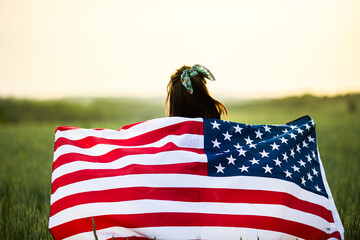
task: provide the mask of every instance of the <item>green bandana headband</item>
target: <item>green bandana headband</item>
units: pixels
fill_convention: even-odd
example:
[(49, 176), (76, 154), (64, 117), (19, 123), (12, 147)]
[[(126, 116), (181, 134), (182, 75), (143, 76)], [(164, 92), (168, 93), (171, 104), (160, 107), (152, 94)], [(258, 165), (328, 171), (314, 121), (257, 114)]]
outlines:
[(210, 71), (203, 66), (198, 64), (194, 65), (193, 65), (191, 69), (185, 69), (181, 75), (181, 80), (182, 84), (187, 90), (190, 94), (193, 94), (193, 87), (191, 81), (191, 77), (195, 76), (200, 74), (201, 75), (207, 79), (212, 80), (210, 81), (215, 81), (215, 78)]

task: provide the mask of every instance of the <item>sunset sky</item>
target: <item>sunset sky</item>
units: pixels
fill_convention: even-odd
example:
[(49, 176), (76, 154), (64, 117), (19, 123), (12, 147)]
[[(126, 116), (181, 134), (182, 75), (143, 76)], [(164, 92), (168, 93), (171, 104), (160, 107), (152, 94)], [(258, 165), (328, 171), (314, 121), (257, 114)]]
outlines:
[(190, 0), (186, 1), (86, 0), (0, 0), (0, 97), (38, 98), (87, 97), (158, 97), (166, 95), (166, 86), (171, 74), (182, 65), (202, 64), (212, 71), (217, 80), (207, 84), (214, 96), (247, 98), (272, 97), (308, 93), (326, 95), (349, 92), (360, 92), (360, 0), (294, 1), (237, 1), (202, 1)]

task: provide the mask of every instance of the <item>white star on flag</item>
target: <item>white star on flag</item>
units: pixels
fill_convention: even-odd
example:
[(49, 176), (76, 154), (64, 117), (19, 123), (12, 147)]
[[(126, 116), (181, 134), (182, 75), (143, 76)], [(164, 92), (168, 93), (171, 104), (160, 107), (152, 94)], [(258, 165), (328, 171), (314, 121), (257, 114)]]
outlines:
[(310, 164), (312, 160), (310, 155), (308, 155), (310, 154), (306, 155), (307, 159), (307, 160)]
[(279, 150), (279, 146), (281, 145), (277, 145), (275, 142), (272, 144), (269, 145), (272, 146), (272, 150), (276, 150), (274, 149)]
[(256, 160), (254, 157), (252, 160), (248, 160), (252, 163), (252, 165), (256, 164), (260, 164), (259, 163), (260, 160)]
[(256, 137), (257, 138), (263, 139), (262, 138), (263, 132), (262, 134), (259, 128), (258, 131), (255, 131)]
[(248, 172), (248, 168), (250, 167), (245, 167), (243, 164), (241, 168), (238, 168), (242, 171), (241, 172), (245, 171)]
[(277, 158), (272, 160), (276, 163), (274, 164), (277, 165), (281, 167), (281, 161)]
[(237, 132), (241, 134), (241, 130), (244, 128), (239, 127), (239, 125), (235, 126), (233, 126), (235, 129), (235, 134)]
[(237, 149), (243, 148), (242, 147), (238, 142), (237, 144), (233, 146)]
[(298, 133), (302, 135), (303, 135), (303, 130), (299, 128), (297, 128)]
[(312, 168), (313, 174), (314, 175), (318, 176), (318, 173), (315, 168)]
[(301, 178), (302, 183), (300, 184), (306, 185), (306, 181), (304, 177), (301, 177)]
[(287, 142), (288, 140), (286, 138), (282, 137), (281, 139), (280, 137), (281, 143), (289, 144)]
[(283, 160), (287, 162), (288, 157), (286, 153), (281, 154), (283, 155)]
[(250, 136), (249, 136), (245, 139), (243, 140), (245, 140), (247, 145), (251, 144), (249, 145), (251, 145), (253, 141), (253, 140), (250, 139)]
[(248, 151), (242, 149), (242, 148), (236, 151), (240, 152), (239, 153), (239, 156), (244, 155), (242, 156), (246, 157), (245, 153)]
[(256, 145), (255, 145), (251, 143), (249, 146), (249, 148), (253, 148), (256, 149)]
[(298, 162), (301, 166), (305, 167), (306, 164), (307, 163), (301, 160), (298, 161)]
[(212, 141), (213, 145), (214, 143), (213, 147), (215, 148), (216, 147), (220, 148), (220, 145), (221, 143), (217, 141), (217, 139), (214, 140), (216, 141)]
[(213, 122), (211, 122), (211, 123), (213, 127), (214, 130), (216, 128), (220, 130), (219, 128), (220, 124), (217, 123), (216, 120)]
[(291, 151), (290, 156), (294, 158), (295, 154), (295, 153), (294, 149), (290, 149), (290, 153)]
[(299, 172), (300, 173), (299, 169), (300, 170), (301, 169), (295, 166), (297, 165), (293, 165), (292, 167), (294, 171), (295, 172)]
[(224, 173), (224, 171), (222, 171), (226, 168), (224, 167), (222, 167), (220, 162), (219, 166), (215, 166), (217, 170), (217, 173), (222, 172), (220, 173)]
[(290, 134), (290, 138), (294, 138), (296, 141), (296, 135), (295, 134), (291, 132)]
[(260, 153), (262, 156), (262, 158), (267, 157), (268, 157), (269, 152), (266, 152), (264, 148), (262, 153), (261, 151)]
[(310, 173), (307, 173), (308, 180), (312, 181), (314, 180), (312, 180), (313, 176), (312, 177)]
[(270, 172), (268, 173), (272, 174), (271, 170), (274, 168), (269, 167), (268, 164), (264, 167), (263, 168), (265, 169), (265, 173)]
[(231, 154), (230, 157), (227, 157), (228, 161), (229, 161), (228, 164), (232, 164), (235, 165), (236, 158), (233, 158), (233, 156)]
[(265, 128), (265, 132), (267, 132), (271, 133), (270, 129), (271, 129), (268, 125), (264, 125), (266, 126), (262, 126)]
[(286, 177), (288, 177), (292, 178), (291, 174), (292, 176), (292, 173), (291, 173), (287, 170), (284, 171), (286, 175)]
[(231, 141), (232, 134), (231, 136), (228, 132), (228, 131), (224, 134), (223, 134), (225, 138), (224, 137), (224, 141), (227, 140)]

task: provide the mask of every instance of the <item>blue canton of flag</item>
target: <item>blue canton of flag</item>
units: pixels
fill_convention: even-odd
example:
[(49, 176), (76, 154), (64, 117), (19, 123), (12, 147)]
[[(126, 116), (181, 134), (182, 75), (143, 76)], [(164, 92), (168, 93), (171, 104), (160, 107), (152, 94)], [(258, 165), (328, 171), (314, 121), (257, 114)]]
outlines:
[(302, 188), (317, 194), (328, 197), (321, 174), (315, 128), (315, 123), (309, 116), (305, 116), (294, 121), (283, 125), (252, 125), (236, 123), (228, 121), (209, 119), (204, 119), (205, 152), (208, 158), (208, 172), (209, 176), (223, 177), (228, 176), (249, 176), (275, 178), (285, 180), (296, 184)]

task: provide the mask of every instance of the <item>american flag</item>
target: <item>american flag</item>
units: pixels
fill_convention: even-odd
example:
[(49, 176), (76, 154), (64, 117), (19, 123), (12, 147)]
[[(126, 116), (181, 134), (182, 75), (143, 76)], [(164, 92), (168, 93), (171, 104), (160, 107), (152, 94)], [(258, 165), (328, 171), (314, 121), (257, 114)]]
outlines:
[(318, 150), (314, 122), (308, 115), (287, 124), (279, 125), (251, 125), (213, 119), (171, 117), (155, 119), (126, 126), (118, 130), (100, 129), (85, 129), (73, 127), (60, 127), (56, 128), (53, 166), (51, 204), (49, 227), (55, 239), (94, 239), (92, 219), (96, 227), (96, 233), (99, 239), (149, 239), (168, 240), (201, 239), (211, 240), (228, 239), (343, 239), (343, 227), (335, 206), (326, 178)]

